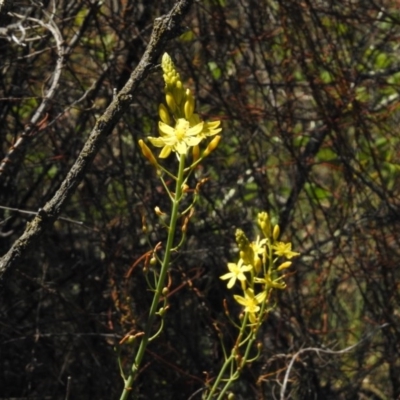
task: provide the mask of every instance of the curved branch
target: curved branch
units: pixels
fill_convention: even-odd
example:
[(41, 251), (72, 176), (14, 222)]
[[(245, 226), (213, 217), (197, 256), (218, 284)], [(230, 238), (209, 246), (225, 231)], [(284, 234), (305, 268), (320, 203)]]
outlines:
[[(46, 24), (39, 19), (27, 17), (22, 15), (14, 14), (22, 20), (26, 19), (36, 23), (51, 32), (55, 40), (58, 57), (54, 71), (51, 78), (51, 86), (47, 91), (41, 103), (37, 109), (24, 130), (15, 143), (11, 147), (8, 152), (0, 163), (0, 185), (3, 185), (3, 181), (16, 173), (12, 170), (12, 166), (18, 166), (24, 157), (29, 144), (40, 130), (41, 120), (45, 119), (44, 115), (48, 105), (52, 99), (56, 96), (59, 83), (66, 59), (69, 55), (76, 44), (78, 40), (86, 29), (89, 22), (100, 6), (96, 3), (90, 10), (76, 35), (72, 38), (71, 43), (67, 46), (64, 45), (64, 41), (61, 32), (51, 16)], [(19, 28), (23, 28), (21, 24)]]
[(153, 30), (146, 50), (140, 62), (121, 91), (115, 97), (103, 114), (97, 121), (90, 135), (77, 159), (56, 193), (38, 212), (37, 216), (28, 224), (24, 232), (5, 255), (0, 260), (0, 278), (2, 278), (5, 272), (18, 263), (27, 252), (38, 240), (45, 231), (50, 228), (61, 212), (92, 163), (94, 158), (110, 133), (126, 110), (133, 101), (133, 96), (139, 85), (149, 74), (151, 70), (156, 64), (158, 58), (168, 41), (182, 33), (181, 26), (182, 20), (189, 10), (194, 0), (179, 0), (168, 14), (158, 18), (154, 21)]
[(291, 371), (295, 362), (300, 354), (307, 352), (315, 352), (319, 355), (321, 353), (333, 355), (339, 355), (347, 353), (351, 351), (374, 335), (380, 330), (390, 325), (389, 323), (384, 323), (376, 328), (371, 332), (366, 335), (354, 344), (344, 349), (335, 351), (328, 348), (313, 348), (315, 347), (305, 348), (301, 349), (295, 353), (292, 357), (285, 374), (280, 393), (280, 400), (284, 400), (289, 399), (285, 395), (285, 393), (288, 383)]

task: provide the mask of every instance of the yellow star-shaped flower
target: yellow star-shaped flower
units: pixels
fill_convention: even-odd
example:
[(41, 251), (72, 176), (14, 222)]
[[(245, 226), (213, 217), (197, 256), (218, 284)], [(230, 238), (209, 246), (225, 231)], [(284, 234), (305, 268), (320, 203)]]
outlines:
[(203, 129), (203, 121), (191, 127), (188, 121), (182, 118), (177, 120), (175, 128), (159, 120), (159, 129), (160, 137), (157, 138), (153, 137), (149, 137), (150, 142), (156, 147), (162, 147), (159, 157), (164, 158), (168, 157), (172, 151), (173, 151), (181, 155), (186, 154), (189, 148), (198, 145), (203, 138), (200, 134)]
[(277, 242), (277, 243), (272, 246), (272, 247), (274, 251), (275, 255), (284, 257), (288, 259), (290, 259), (293, 257), (298, 256), (301, 254), (297, 252), (293, 252), (291, 249), (291, 243)]
[(230, 290), (235, 284), (237, 280), (241, 281), (245, 281), (246, 279), (244, 272), (250, 271), (253, 267), (251, 265), (245, 266), (242, 259), (240, 259), (238, 263), (239, 264), (232, 263), (228, 263), (228, 268), (230, 272), (227, 273), (221, 276), (220, 279), (225, 280), (229, 279), (227, 286)]
[[(210, 137), (216, 135), (216, 134), (221, 132), (222, 128), (220, 127), (221, 121), (217, 121), (205, 122), (204, 120), (203, 124), (203, 128), (201, 132), (200, 131), (200, 135), (204, 140), (206, 137)], [(198, 114), (192, 114), (189, 120), (190, 126), (194, 126), (200, 123), (202, 121), (201, 120)]]
[(250, 287), (244, 291), (245, 296), (243, 297), (238, 295), (234, 295), (235, 300), (240, 304), (245, 307), (244, 311), (249, 313), (249, 318), (252, 323), (254, 323), (257, 321), (256, 314), (260, 309), (259, 304), (265, 300), (266, 296), (266, 292), (264, 291), (254, 296), (254, 292)]

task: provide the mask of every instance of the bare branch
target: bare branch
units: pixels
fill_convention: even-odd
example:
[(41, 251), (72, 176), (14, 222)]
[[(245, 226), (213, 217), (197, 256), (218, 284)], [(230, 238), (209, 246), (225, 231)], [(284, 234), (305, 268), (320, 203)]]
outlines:
[(307, 352), (316, 352), (317, 354), (321, 353), (333, 355), (339, 355), (347, 353), (351, 351), (358, 346), (367, 340), (376, 333), (380, 330), (388, 326), (390, 324), (386, 323), (379, 326), (363, 338), (358, 342), (344, 349), (335, 351), (336, 350), (310, 347), (312, 348), (305, 348), (301, 349), (295, 353), (292, 357), (288, 367), (286, 371), (283, 383), (281, 388), (280, 395), (280, 400), (285, 400), (285, 393), (290, 374), (294, 364), (300, 354)]
[(50, 228), (83, 178), (97, 153), (118, 121), (133, 101), (133, 95), (139, 86), (149, 74), (152, 68), (156, 65), (157, 59), (168, 41), (181, 33), (181, 23), (194, 0), (181, 0), (176, 3), (169, 14), (155, 19), (152, 33), (146, 50), (140, 62), (123, 88), (113, 100), (101, 117), (97, 121), (89, 137), (76, 161), (58, 190), (53, 197), (38, 213), (32, 222), (28, 223), (24, 232), (11, 248), (0, 260), (0, 278), (10, 268), (16, 264), (37, 241), (46, 229)]
[[(24, 157), (29, 144), (40, 130), (41, 122), (45, 116), (45, 112), (49, 103), (57, 93), (57, 88), (66, 59), (87, 27), (89, 21), (99, 6), (93, 6), (83, 22), (79, 30), (74, 36), (69, 45), (65, 47), (62, 35), (52, 17), (48, 16), (50, 20), (46, 23), (36, 18), (28, 18), (22, 15), (13, 14), (22, 21), (26, 19), (40, 25), (51, 32), (55, 40), (58, 57), (54, 71), (51, 80), (51, 85), (39, 106), (24, 130), (24, 131), (13, 145), (0, 163), (0, 185), (8, 176), (13, 175), (12, 166), (17, 166)], [(23, 28), (21, 23), (18, 28)]]

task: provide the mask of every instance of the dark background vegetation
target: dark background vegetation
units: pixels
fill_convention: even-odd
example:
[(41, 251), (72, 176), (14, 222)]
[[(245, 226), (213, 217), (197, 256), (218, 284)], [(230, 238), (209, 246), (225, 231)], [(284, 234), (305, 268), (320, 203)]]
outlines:
[[(164, 48), (174, 59), (186, 84), (194, 91), (203, 118), (223, 120), (223, 141), (198, 172), (198, 178), (209, 177), (189, 229), (187, 245), (172, 264), (170, 308), (164, 333), (149, 348), (139, 382), (140, 399), (187, 399), (218, 371), (222, 357), (216, 323), (229, 341), (233, 332), (225, 318), (222, 302), (229, 294), (219, 276), (225, 272), (227, 262), (236, 260), (234, 233), (239, 226), (251, 237), (257, 234), (253, 221), (258, 212), (266, 209), (282, 228), (282, 238), (292, 242), (295, 250), (302, 252), (287, 277), (288, 288), (275, 299), (277, 303), (259, 338), (264, 345), (261, 358), (246, 371), (234, 391), (242, 399), (400, 399), (400, 293), (399, 288), (400, 168), (399, 164), (400, 16), (398, 0), (207, 0), (195, 2), (185, 21), (188, 32)], [(162, 73), (157, 69), (142, 83), (133, 105), (118, 123), (73, 196), (54, 227), (43, 235), (40, 244), (2, 278), (0, 292), (0, 398), (61, 399), (117, 399), (122, 388), (114, 347), (127, 332), (141, 332), (151, 297), (137, 260), (149, 250), (142, 229), (142, 215), (147, 217), (153, 245), (166, 236), (153, 213), (155, 205), (167, 210), (168, 202), (154, 171), (138, 150), (137, 140), (157, 133), (157, 107), (163, 96)], [(19, 0), (10, 9), (16, 14), (1, 22), (17, 25), (0, 36), (0, 160), (7, 156), (24, 131), (26, 138), (17, 155), (0, 172), (0, 254), (5, 254), (22, 232), (37, 210), (52, 197), (75, 160), (95, 122), (112, 99), (114, 89), (121, 89), (144, 52), (154, 19), (168, 12), (175, 1), (69, 0), (34, 2)], [(55, 39), (49, 27), (58, 29), (68, 50), (55, 94), (39, 109), (55, 77), (58, 55)], [(293, 363), (284, 395), (279, 392), (293, 356), (305, 347)], [(129, 348), (122, 348), (122, 363), (129, 364)], [(317, 349), (341, 350), (358, 345), (340, 353), (317, 353)]]

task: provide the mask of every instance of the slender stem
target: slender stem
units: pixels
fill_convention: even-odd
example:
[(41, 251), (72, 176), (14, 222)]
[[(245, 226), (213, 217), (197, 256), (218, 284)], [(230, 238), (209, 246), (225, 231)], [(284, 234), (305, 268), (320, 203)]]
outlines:
[[(230, 378), (226, 383), (222, 389), (217, 399), (217, 400), (221, 400), (223, 399), (225, 394), (234, 381), (238, 378), (241, 372), (241, 371), (245, 365), (249, 356), (250, 351), (253, 346), (255, 339), (255, 335), (256, 334), (252, 333), (252, 337), (247, 341), (246, 349), (244, 355), (241, 360), (241, 364), (238, 369), (235, 373), (233, 377), (230, 377)], [(244, 333), (244, 329), (241, 333), (242, 336)], [(245, 328), (245, 325), (242, 327)]]
[[(244, 336), (247, 324), (248, 318), (248, 313), (246, 313), (243, 319), (239, 334), (236, 340), (236, 343), (231, 352), (230, 356), (225, 361), (218, 375), (218, 376), (214, 382), (212, 387), (205, 400), (210, 400), (217, 389), (223, 377), (228, 366), (232, 364), (235, 360), (235, 357), (237, 353), (236, 349), (239, 344)], [(232, 374), (224, 388), (223, 393), (225, 393), (228, 388), (235, 379), (232, 379)], [(222, 398), (220, 393), (218, 399)]]
[(165, 283), (170, 262), (171, 250), (173, 247), (177, 222), (179, 210), (179, 206), (182, 194), (182, 186), (184, 175), (185, 155), (181, 155), (180, 158), (178, 176), (176, 182), (175, 196), (172, 200), (172, 210), (170, 220), (167, 242), (164, 257), (162, 264), (159, 278), (157, 284), (145, 329), (144, 335), (142, 336), (140, 345), (130, 372), (128, 377), (125, 381), (124, 388), (120, 400), (127, 400), (131, 392), (133, 383), (136, 378), (148, 344), (159, 303)]
[(206, 400), (211, 400), (214, 393), (218, 387), (223, 377), (228, 366), (234, 361), (235, 351), (233, 348), (232, 351), (228, 359), (225, 360), (224, 364), (221, 369), (218, 376), (215, 381), (211, 389), (211, 390), (207, 396)]

